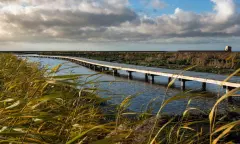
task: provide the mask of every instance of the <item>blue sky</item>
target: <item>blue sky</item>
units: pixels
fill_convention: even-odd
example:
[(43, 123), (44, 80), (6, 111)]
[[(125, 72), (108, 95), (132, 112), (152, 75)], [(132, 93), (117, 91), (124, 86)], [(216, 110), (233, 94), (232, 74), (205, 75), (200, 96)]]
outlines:
[[(166, 7), (162, 9), (156, 9), (152, 7), (144, 5), (143, 2), (139, 2), (139, 0), (130, 0), (130, 7), (134, 9), (137, 12), (143, 13), (147, 13), (148, 15), (157, 16), (164, 14), (173, 14), (176, 8), (180, 8), (185, 10), (192, 11), (197, 13), (208, 12), (212, 11), (213, 7), (213, 3), (211, 1), (207, 0), (166, 0), (162, 2), (166, 3)], [(148, 1), (150, 0), (146, 0)]]
[(216, 49), (221, 50), (227, 45), (231, 45), (235, 51), (240, 51), (240, 0), (53, 0), (49, 1), (43, 0), (5, 0), (0, 2), (0, 50), (72, 50), (154, 50), (174, 50), (192, 49), (197, 50)]

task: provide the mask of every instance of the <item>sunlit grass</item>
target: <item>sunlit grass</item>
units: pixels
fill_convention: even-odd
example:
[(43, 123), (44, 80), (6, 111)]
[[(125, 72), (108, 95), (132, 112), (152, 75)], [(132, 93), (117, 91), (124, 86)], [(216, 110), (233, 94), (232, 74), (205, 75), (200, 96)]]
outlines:
[[(97, 96), (98, 89), (94, 87), (87, 87), (87, 85), (94, 84), (96, 79), (92, 80), (83, 80), (83, 75), (79, 74), (65, 75), (56, 75), (61, 69), (61, 65), (56, 66), (50, 70), (41, 66), (37, 63), (31, 63), (25, 60), (18, 59), (17, 57), (12, 55), (0, 54), (0, 143), (54, 143), (58, 144), (65, 143), (69, 144), (74, 143), (94, 143), (98, 144), (125, 143), (147, 143), (151, 144), (160, 143), (178, 144), (197, 143), (237, 143), (240, 133), (240, 121), (238, 117), (228, 117), (228, 113), (224, 114), (218, 114), (217, 111), (219, 104), (230, 96), (239, 96), (236, 94), (240, 89), (238, 88), (234, 89), (217, 100), (213, 108), (207, 112), (190, 106), (191, 102), (197, 97), (202, 96), (202, 94), (192, 94), (188, 91), (180, 93), (164, 101), (160, 107), (157, 115), (152, 115), (150, 108), (151, 102), (148, 109), (141, 113), (132, 112), (127, 109), (132, 100), (139, 94), (133, 94), (127, 97), (117, 106), (113, 107), (103, 103), (107, 100)], [(173, 101), (177, 101), (182, 99), (187, 99), (188, 101), (186, 108), (182, 115), (166, 115), (162, 113), (163, 108)], [(113, 113), (109, 113), (103, 109), (110, 109)], [(238, 71), (228, 77), (235, 75), (240, 71)]]

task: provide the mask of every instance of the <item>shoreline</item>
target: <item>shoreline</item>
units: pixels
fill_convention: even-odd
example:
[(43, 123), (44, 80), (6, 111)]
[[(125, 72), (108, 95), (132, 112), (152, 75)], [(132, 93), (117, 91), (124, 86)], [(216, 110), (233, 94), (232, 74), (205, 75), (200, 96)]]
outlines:
[[(105, 51), (100, 51), (96, 52), (92, 51), (72, 51), (68, 52), (64, 51), (49, 51), (39, 52), (28, 52), (31, 53), (43, 55), (50, 55), (67, 56), (80, 57), (111, 62), (116, 62), (124, 64), (131, 64), (141, 66), (147, 66), (159, 68), (167, 68), (171, 69), (180, 70), (193, 65), (197, 65), (196, 69), (192, 69), (192, 71), (219, 74), (229, 75), (239, 68), (240, 68), (240, 52), (215, 52), (217, 53), (211, 52), (154, 52), (149, 51), (141, 52), (136, 52), (132, 51), (128, 52), (109, 51), (103, 52)], [(21, 53), (24, 54), (24, 52)]]

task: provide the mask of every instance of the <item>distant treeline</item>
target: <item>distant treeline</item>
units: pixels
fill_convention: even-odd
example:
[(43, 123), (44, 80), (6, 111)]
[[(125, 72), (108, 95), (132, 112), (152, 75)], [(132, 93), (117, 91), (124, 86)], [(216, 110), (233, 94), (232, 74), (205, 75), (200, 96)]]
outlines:
[(193, 65), (199, 65), (193, 70), (204, 72), (209, 72), (223, 74), (228, 74), (235, 71), (236, 69), (240, 68), (240, 52), (213, 52), (69, 52), (63, 51), (65, 52), (38, 52), (38, 54), (53, 55), (58, 55), (71, 56), (82, 57), (100, 60), (112, 62), (124, 63), (138, 65), (167, 68), (174, 69), (183, 69), (186, 67)]

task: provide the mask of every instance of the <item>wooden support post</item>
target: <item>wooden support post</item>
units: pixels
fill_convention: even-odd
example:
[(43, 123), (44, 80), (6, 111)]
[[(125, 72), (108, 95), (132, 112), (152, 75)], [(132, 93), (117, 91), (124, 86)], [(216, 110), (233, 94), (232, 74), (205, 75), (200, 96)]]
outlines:
[(206, 91), (206, 86), (207, 86), (205, 81), (204, 83), (203, 81), (202, 86), (202, 91)]
[(151, 75), (151, 83), (154, 84), (155, 83), (155, 79), (154, 75)]
[(95, 71), (99, 71), (99, 69), (97, 65), (95, 65), (94, 68)]
[[(226, 93), (228, 93), (235, 88), (227, 86), (226, 89)], [(233, 103), (233, 97), (231, 96), (228, 97), (228, 102), (231, 103)]]
[[(168, 85), (171, 83), (172, 79), (172, 77), (168, 77)], [(174, 87), (174, 82), (173, 84), (169, 87)]]
[(145, 74), (145, 81), (148, 82), (149, 81), (148, 78), (148, 74)]
[(93, 70), (96, 71), (96, 67), (97, 66), (93, 65)]
[(134, 78), (132, 76), (132, 71), (127, 71), (128, 73), (128, 78), (130, 79)]
[(182, 79), (181, 80), (181, 90), (185, 91), (186, 88), (185, 85), (186, 80)]
[(98, 69), (101, 73), (102, 71), (102, 67), (100, 66), (99, 65)]
[(118, 72), (117, 69), (113, 69), (113, 76), (118, 76)]
[(101, 71), (104, 72), (105, 71), (105, 67), (101, 67)]
[(226, 93), (227, 93), (234, 89), (235, 88), (231, 87), (227, 86), (226, 89)]
[(168, 85), (172, 80), (172, 78), (170, 76), (168, 79)]

